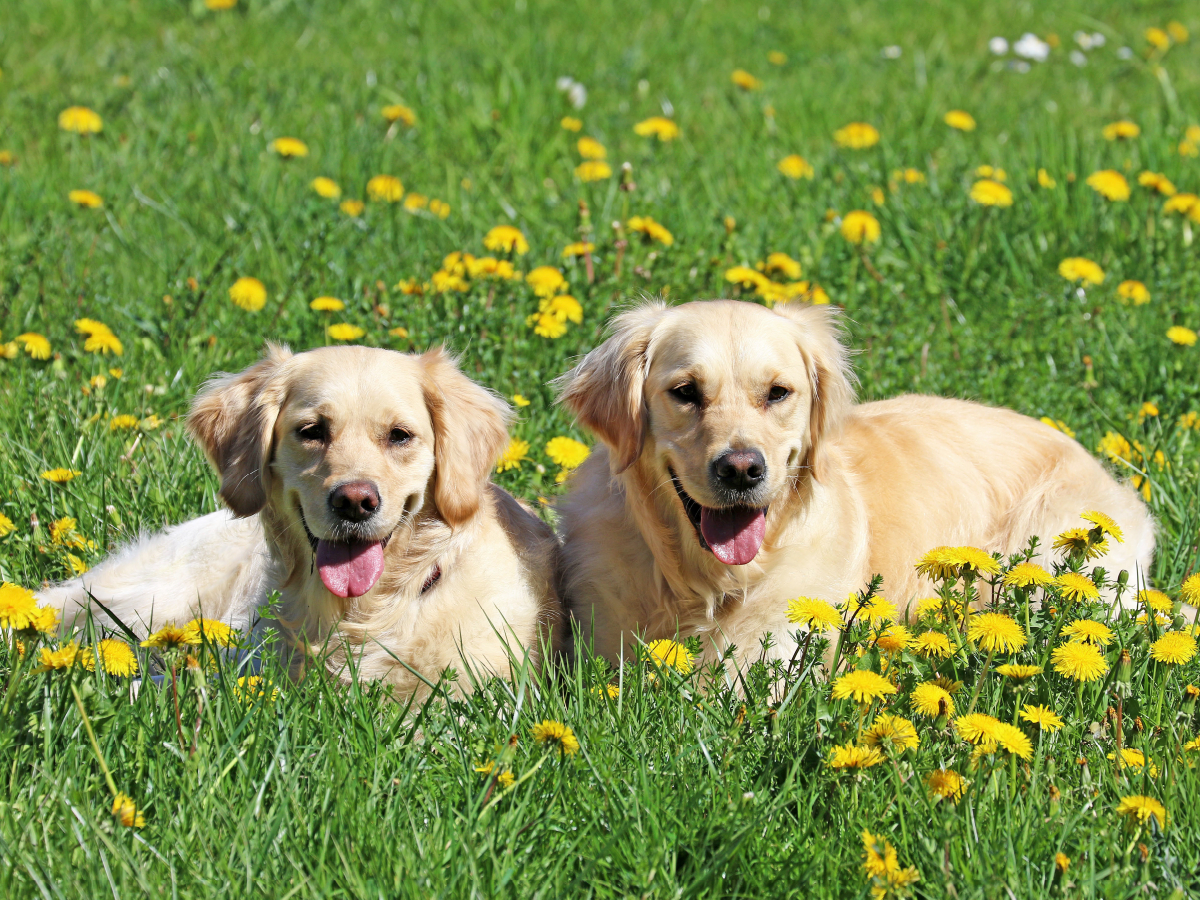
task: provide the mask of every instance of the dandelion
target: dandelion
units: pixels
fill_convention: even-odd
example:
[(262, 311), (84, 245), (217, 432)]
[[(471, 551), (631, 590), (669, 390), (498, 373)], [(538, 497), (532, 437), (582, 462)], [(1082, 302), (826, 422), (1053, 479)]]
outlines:
[(206, 8), (211, 11), (226, 11), (236, 7), (238, 0), (204, 0)]
[(828, 763), (831, 768), (838, 769), (865, 769), (879, 764), (885, 761), (885, 757), (878, 747), (866, 747), (848, 743), (844, 745), (836, 745), (833, 750)]
[(58, 124), (60, 129), (66, 131), (83, 135), (94, 134), (102, 131), (103, 125), (101, 117), (88, 107), (78, 106), (72, 106), (62, 111), (58, 117)]
[(519, 469), (521, 462), (527, 460), (530, 445), (527, 441), (511, 438), (508, 446), (497, 462), (496, 473), (501, 473), (515, 469)]
[(1126, 120), (1119, 120), (1111, 123), (1105, 126), (1102, 131), (1103, 136), (1107, 141), (1112, 141), (1137, 138), (1140, 134), (1140, 128), (1136, 123)]
[(823, 600), (804, 597), (800, 597), (788, 602), (787, 615), (788, 622), (807, 626), (810, 631), (826, 632), (840, 628), (842, 624), (841, 614), (833, 605)]
[(449, 204), (436, 198), (430, 200), (428, 209), (431, 214), (436, 216), (440, 219), (444, 219), (448, 218), (451, 212), (451, 208)]
[(544, 720), (531, 728), (531, 734), (536, 743), (557, 748), (562, 755), (573, 755), (580, 749), (580, 745), (571, 728), (562, 723), (552, 720)]
[(530, 401), (522, 395), (520, 393), (512, 395), (511, 399), (514, 405), (519, 408), (530, 406)]
[(48, 360), (51, 355), (51, 346), (48, 340), (41, 334), (29, 332), (16, 336), (15, 341), (23, 344), (26, 352), (31, 358), (39, 360)]
[(1094, 644), (1071, 641), (1058, 647), (1052, 652), (1051, 657), (1055, 671), (1064, 676), (1082, 682), (1094, 681), (1102, 677), (1108, 670), (1108, 664), (1098, 648)]
[(1015, 681), (1022, 682), (1041, 674), (1043, 670), (1041, 666), (1024, 664), (1005, 664), (996, 667), (996, 673), (1002, 676), (1010, 678)]
[(1181, 598), (1186, 602), (1193, 605), (1200, 605), (1200, 572), (1196, 572), (1183, 581), (1181, 588)]
[(964, 795), (968, 783), (963, 777), (953, 770), (937, 769), (925, 776), (925, 782), (931, 794), (938, 799), (944, 799), (956, 802)]
[(1163, 209), (1163, 213), (1178, 213), (1182, 215), (1192, 215), (1200, 209), (1200, 197), (1192, 193), (1177, 193), (1165, 202)]
[(780, 66), (784, 65), (787, 61), (787, 55), (779, 51), (770, 51), (767, 55), (768, 62), (773, 65)]
[(873, 146), (880, 141), (880, 133), (871, 124), (860, 122), (852, 122), (834, 132), (834, 139), (839, 146), (849, 149), (865, 149)]
[(1140, 825), (1144, 824), (1152, 818), (1157, 821), (1159, 829), (1165, 829), (1168, 822), (1168, 814), (1164, 806), (1154, 798), (1143, 795), (1131, 795), (1122, 797), (1116, 809), (1117, 814), (1124, 816)]
[(1087, 178), (1086, 183), (1102, 196), (1110, 201), (1117, 202), (1128, 200), (1130, 193), (1130, 186), (1122, 174), (1114, 170), (1102, 170), (1094, 173)]
[(404, 194), (404, 187), (398, 178), (384, 174), (375, 176), (368, 180), (366, 190), (369, 200), (393, 203), (399, 202)]
[(1004, 169), (985, 164), (977, 167), (974, 173), (977, 178), (986, 179), (993, 179), (998, 182), (1002, 182), (1006, 181), (1007, 175)]
[(319, 176), (310, 183), (310, 187), (321, 197), (327, 199), (336, 199), (341, 196), (341, 188), (335, 181), (330, 178), (323, 176)]
[(1002, 723), (992, 716), (981, 713), (972, 713), (956, 718), (953, 723), (956, 731), (961, 739), (973, 744), (979, 745), (994, 744), (997, 740), (997, 729)]
[(654, 116), (635, 124), (634, 130), (637, 135), (645, 137), (657, 137), (660, 142), (666, 142), (678, 138), (680, 131), (678, 125), (671, 119), (661, 116)]
[(72, 641), (53, 650), (47, 647), (41, 648), (39, 652), (39, 671), (65, 670), (73, 668), (77, 664), (86, 665), (85, 661), (90, 655), (90, 651), (80, 649), (77, 642)]
[(747, 91), (756, 91), (762, 88), (762, 82), (757, 78), (741, 68), (734, 70), (731, 74), (731, 82), (736, 86)]
[(1045, 189), (1053, 189), (1056, 185), (1056, 181), (1048, 172), (1045, 168), (1039, 168), (1037, 172), (1037, 179), (1039, 186)]
[(1093, 600), (1099, 598), (1099, 590), (1091, 579), (1081, 574), (1072, 572), (1067, 572), (1055, 579), (1064, 598), (1078, 600)]
[(913, 638), (905, 627), (901, 625), (892, 625), (880, 633), (875, 640), (876, 647), (887, 653), (896, 653), (906, 648), (912, 642)]
[(1190, 347), (1195, 345), (1197, 341), (1197, 332), (1189, 328), (1181, 326), (1173, 326), (1166, 331), (1167, 338), (1177, 345)]
[(1073, 282), (1082, 282), (1085, 286), (1102, 284), (1105, 279), (1105, 274), (1102, 268), (1093, 261), (1080, 257), (1066, 258), (1059, 264), (1058, 269), (1059, 274), (1066, 279)]
[(889, 897), (899, 897), (906, 896), (910, 886), (919, 880), (920, 876), (916, 867), (900, 868), (895, 849), (884, 838), (873, 836), (865, 830), (862, 835), (865, 853), (864, 870), (872, 882), (871, 893), (874, 900), (884, 900)]
[[(128, 644), (121, 640), (109, 638), (100, 641), (97, 647), (96, 657), (99, 661), (101, 667), (106, 674), (121, 677), (130, 677), (138, 673), (138, 660), (133, 650)], [(88, 668), (94, 668), (94, 661)]]
[(927, 631), (917, 636), (914, 642), (918, 653), (928, 658), (948, 658), (952, 655), (953, 651), (949, 638), (943, 633), (932, 631)]
[(1112, 641), (1114, 636), (1112, 630), (1102, 623), (1091, 620), (1078, 619), (1065, 626), (1062, 630), (1062, 634), (1071, 640), (1086, 643), (1094, 644), (1099, 647), (1105, 647)]
[(1189, 37), (1188, 29), (1183, 25), (1177, 21), (1170, 21), (1166, 27), (1170, 37), (1177, 43), (1184, 43), (1188, 41)]
[(1042, 567), (1034, 563), (1024, 562), (1015, 566), (1006, 573), (1003, 578), (1003, 584), (1023, 588), (1028, 588), (1032, 586), (1043, 587), (1054, 584), (1054, 577)]
[(111, 431), (126, 430), (130, 430), (138, 427), (139, 420), (137, 416), (129, 414), (115, 415), (110, 421), (109, 426)]
[(1028, 759), (1032, 756), (1033, 750), (1032, 743), (1027, 735), (1019, 728), (1007, 722), (998, 722), (993, 729), (994, 739), (999, 748), (1022, 759)]
[(280, 693), (279, 688), (274, 686), (270, 680), (258, 675), (238, 677), (237, 682), (232, 687), (232, 692), (234, 699), (243, 704), (249, 704), (257, 700), (264, 699), (268, 702), (276, 702)]
[(62, 484), (70, 481), (82, 473), (78, 470), (63, 468), (55, 468), (41, 473), (42, 478), (53, 483)]
[(1136, 305), (1143, 305), (1150, 302), (1151, 296), (1144, 283), (1136, 280), (1125, 280), (1118, 285), (1117, 291), (1119, 297), (1126, 301), (1131, 301)]
[(101, 197), (93, 191), (87, 190), (73, 190), (68, 193), (69, 201), (79, 206), (86, 208), (98, 208), (104, 205)]
[(946, 113), (944, 117), (945, 124), (954, 129), (966, 132), (974, 131), (976, 127), (976, 123), (973, 117), (967, 112), (960, 110), (953, 110)]
[(873, 215), (866, 211), (856, 210), (848, 213), (843, 217), (840, 229), (843, 238), (852, 244), (859, 245), (866, 243), (876, 243), (881, 237), (881, 228), (879, 222)]
[(338, 323), (329, 326), (328, 331), (329, 337), (335, 340), (342, 341), (354, 341), (361, 338), (366, 334), (365, 329), (355, 325), (347, 323)]
[(910, 703), (915, 713), (932, 718), (943, 716), (953, 716), (955, 707), (953, 700), (949, 692), (939, 685), (933, 682), (923, 682), (914, 688), (910, 696)]
[(312, 310), (320, 312), (339, 312), (345, 309), (345, 303), (341, 300), (337, 298), (329, 296), (320, 296), (311, 301), (309, 305)]
[(895, 694), (898, 690), (891, 682), (876, 673), (869, 670), (856, 669), (849, 672), (839, 678), (834, 684), (832, 690), (832, 698), (836, 700), (851, 699), (860, 704), (868, 704), (887, 695)]
[(237, 279), (229, 289), (229, 295), (232, 302), (239, 307), (249, 312), (256, 312), (262, 309), (267, 299), (267, 292), (263, 283), (255, 277), (242, 277)]
[(764, 267), (767, 272), (780, 274), (789, 279), (798, 279), (802, 273), (802, 269), (800, 263), (793, 259), (788, 254), (781, 252), (772, 252), (766, 258)]
[(307, 145), (299, 139), (288, 137), (280, 137), (271, 142), (270, 147), (271, 150), (284, 158), (299, 158), (306, 157), (309, 151)]
[(929, 578), (944, 579), (955, 578), (966, 575), (985, 574), (994, 575), (1000, 573), (1000, 563), (982, 549), (971, 547), (954, 547), (942, 546), (930, 550), (919, 559), (916, 565), (917, 572)]
[(626, 226), (629, 230), (643, 234), (649, 240), (657, 241), (666, 246), (671, 246), (674, 242), (674, 237), (666, 228), (649, 216), (634, 216), (627, 221)]
[[(512, 785), (515, 780), (515, 775), (511, 770), (506, 768), (500, 771), (496, 777), (496, 782), (502, 787), (508, 787)], [(489, 762), (477, 764), (473, 767), (474, 771), (485, 776), (490, 775), (497, 770), (495, 761), (487, 761)]]
[(1020, 718), (1025, 721), (1038, 726), (1043, 731), (1053, 733), (1062, 728), (1065, 721), (1049, 707), (1027, 704), (1022, 707)]
[(920, 740), (911, 721), (898, 716), (887, 714), (880, 714), (863, 734), (863, 741), (868, 746), (877, 746), (884, 749), (899, 752), (919, 746)]
[(1188, 662), (1197, 653), (1197, 644), (1195, 638), (1190, 634), (1180, 631), (1171, 631), (1164, 634), (1150, 645), (1150, 655), (1155, 661), (1167, 664), (1176, 665)]
[(1100, 530), (1102, 534), (1112, 536), (1119, 544), (1124, 542), (1122, 529), (1110, 516), (1098, 511), (1092, 510), (1081, 513), (1081, 518), (1091, 523), (1095, 529)]
[(206, 618), (196, 618), (183, 627), (187, 635), (187, 643), (197, 645), (207, 642), (222, 647), (230, 647), (236, 643), (237, 632), (229, 625), (220, 621)]
[(1146, 187), (1166, 197), (1174, 197), (1177, 193), (1177, 189), (1173, 183), (1162, 174), (1150, 171), (1144, 171), (1139, 174), (1138, 179), (1139, 185)]
[(539, 266), (529, 272), (525, 281), (533, 287), (535, 294), (540, 297), (553, 297), (560, 289), (566, 285), (566, 281), (562, 274), (557, 268), (550, 266)]
[(556, 339), (566, 334), (567, 328), (565, 320), (560, 319), (553, 315), (542, 313), (531, 317), (533, 327), (535, 335), (549, 339)]
[(14, 630), (21, 630), (29, 627), (39, 616), (38, 608), (32, 591), (21, 586), (4, 581), (0, 586), (0, 628), (8, 628)]
[(606, 158), (607, 154), (607, 150), (600, 142), (593, 138), (585, 136), (579, 139), (576, 144), (577, 151), (582, 158), (586, 160), (602, 160)]
[(1146, 40), (1151, 46), (1157, 50), (1166, 50), (1170, 45), (1170, 37), (1163, 29), (1156, 27), (1150, 27), (1145, 30), (1144, 36)]
[(999, 613), (982, 613), (971, 617), (968, 623), (968, 637), (990, 653), (998, 652), (1011, 653), (1024, 648), (1027, 643), (1027, 635), (1017, 622), (1009, 616)]
[(411, 212), (415, 212), (424, 209), (428, 206), (429, 200), (425, 195), (417, 193), (410, 193), (405, 196), (403, 203), (404, 208)]
[(366, 207), (363, 202), (358, 200), (348, 199), (339, 204), (339, 209), (345, 214), (355, 218), (360, 217)]
[(110, 352), (117, 356), (123, 355), (123, 343), (111, 332), (106, 330), (92, 334), (87, 338), (84, 344), (84, 351), (106, 356)]
[(612, 169), (606, 162), (598, 160), (586, 161), (575, 168), (575, 174), (581, 181), (587, 183), (605, 179), (611, 177), (612, 173)]
[(528, 252), (529, 246), (523, 233), (517, 228), (507, 225), (500, 225), (493, 228), (484, 236), (483, 243), (485, 249), (495, 252), (514, 253), (518, 255), (523, 255)]
[(874, 596), (863, 602), (858, 601), (857, 597), (852, 594), (846, 605), (847, 610), (855, 613), (859, 621), (868, 621), (873, 625), (894, 621), (897, 616), (897, 610), (895, 605), (882, 596)]
[(659, 639), (646, 644), (647, 658), (656, 668), (667, 667), (673, 669), (681, 674), (688, 674), (693, 670), (694, 656), (684, 645), (668, 639)]
[(1161, 613), (1170, 613), (1173, 608), (1173, 604), (1170, 598), (1164, 593), (1160, 591), (1151, 589), (1139, 591), (1137, 596), (1137, 600), (1151, 609)]
[(566, 116), (561, 119), (559, 126), (565, 130), (578, 133), (582, 128), (583, 122), (576, 117)]
[[(1119, 769), (1131, 768), (1140, 773), (1146, 766), (1147, 760), (1143, 751), (1135, 748), (1122, 748), (1118, 754), (1112, 753), (1107, 754), (1108, 759), (1118, 763)], [(1151, 764), (1149, 771), (1150, 777), (1157, 777), (1159, 771), (1157, 766)]]
[(814, 170), (811, 164), (801, 156), (796, 154), (792, 154), (781, 159), (777, 165), (777, 170), (782, 174), (790, 179), (797, 180), (802, 178), (810, 180), (814, 177)]
[[(144, 815), (137, 808), (133, 799), (127, 795), (119, 792), (114, 798), (111, 809), (111, 813), (123, 827), (132, 828), (143, 828), (145, 824)], [(208, 0), (212, 4), (213, 0)]]
[(0, 512), (0, 538), (6, 537), (16, 531), (16, 527), (10, 518), (4, 514)]
[(410, 108), (401, 104), (392, 104), (382, 107), (381, 112), (382, 117), (389, 123), (400, 122), (409, 127), (415, 126), (416, 118), (414, 111)]
[(993, 179), (980, 179), (973, 184), (970, 193), (970, 199), (976, 203), (986, 206), (1009, 207), (1013, 202), (1012, 192), (1008, 187)]

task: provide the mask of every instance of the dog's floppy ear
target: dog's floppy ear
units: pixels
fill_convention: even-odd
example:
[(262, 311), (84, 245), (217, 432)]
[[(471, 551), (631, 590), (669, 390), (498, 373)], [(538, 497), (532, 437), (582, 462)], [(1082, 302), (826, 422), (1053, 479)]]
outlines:
[(854, 376), (849, 363), (849, 353), (841, 340), (842, 332), (837, 311), (827, 305), (781, 304), (774, 307), (774, 311), (798, 326), (798, 343), (807, 364), (813, 403), (810, 411), (808, 464), (818, 481), (822, 480), (826, 460), (822, 444), (839, 429), (855, 400)]
[(636, 461), (641, 452), (647, 424), (647, 410), (643, 390), (649, 363), (648, 347), (654, 327), (666, 311), (665, 303), (655, 301), (621, 314), (612, 322), (610, 338), (590, 353), (573, 369), (556, 380), (561, 389), (560, 401), (570, 409), (584, 426), (595, 433), (610, 449), (613, 470), (617, 473), (624, 471)]
[(488, 479), (497, 460), (508, 444), (508, 426), (513, 414), (504, 401), (460, 372), (452, 357), (440, 347), (426, 352), (419, 358), (423, 371), (423, 394), (433, 427), (435, 439), (434, 501), (443, 519), (452, 526), (463, 523), (478, 511)]
[(201, 446), (221, 478), (220, 495), (237, 516), (245, 517), (260, 512), (266, 500), (266, 483), (274, 426), (284, 399), (284, 388), (276, 377), (281, 367), (292, 355), (288, 348), (268, 343), (265, 358), (239, 374), (218, 376), (208, 384), (195, 400), (187, 420), (188, 430)]

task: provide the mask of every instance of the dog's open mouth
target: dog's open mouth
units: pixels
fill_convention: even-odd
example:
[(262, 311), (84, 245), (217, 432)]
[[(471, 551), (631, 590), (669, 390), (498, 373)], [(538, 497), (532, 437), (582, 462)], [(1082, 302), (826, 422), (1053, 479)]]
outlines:
[(370, 541), (332, 541), (318, 538), (311, 532), (301, 510), (300, 515), (309, 541), (315, 554), (317, 568), (322, 581), (330, 592), (341, 598), (359, 597), (371, 590), (382, 575), (384, 568), (384, 551), (392, 534), (380, 540)]
[(694, 500), (684, 491), (678, 478), (673, 471), (669, 470), (673, 485), (702, 546), (727, 565), (746, 565), (756, 557), (764, 540), (766, 507), (735, 506), (722, 508), (710, 508), (702, 506)]

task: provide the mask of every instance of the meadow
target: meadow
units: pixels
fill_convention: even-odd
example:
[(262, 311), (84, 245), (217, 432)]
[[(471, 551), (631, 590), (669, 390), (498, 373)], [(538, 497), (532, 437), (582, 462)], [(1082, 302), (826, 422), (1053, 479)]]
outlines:
[[(1200, 605), (1200, 261), (1200, 19), (1189, 3), (764, 2), (678, 4), (337, 0), (7, 0), (0, 24), (0, 731), (0, 894), (6, 897), (557, 897), (1186, 897), (1200, 895), (1200, 667), (1190, 606)], [(294, 683), (268, 658), (254, 683), (208, 635), (181, 647), (140, 647), (143, 635), (87, 630), (73, 648), (22, 609), (24, 590), (83, 571), (129, 537), (218, 508), (217, 481), (181, 426), (191, 396), (209, 375), (250, 365), (269, 339), (301, 349), (342, 341), (409, 351), (447, 344), (470, 375), (514, 402), (519, 418), (495, 480), (547, 516), (591, 438), (556, 403), (551, 380), (602, 339), (607, 318), (640, 296), (833, 303), (842, 309), (864, 400), (917, 391), (1013, 407), (1068, 432), (1143, 492), (1159, 526), (1152, 573), (1104, 572), (1104, 549), (1121, 536), (1099, 515), (1063, 536), (1053, 573), (958, 548), (923, 560), (942, 590), (906, 616), (871, 588), (855, 597), (796, 598), (794, 621), (811, 634), (803, 657), (736, 673), (692, 666), (694, 646), (654, 645), (617, 667), (586, 654), (540, 675), (514, 659), (514, 676), (423, 704), (398, 702), (378, 685), (313, 676)], [(1105, 583), (1119, 584), (1124, 613), (1093, 601)], [(992, 609), (966, 615), (985, 581), (997, 591)]]

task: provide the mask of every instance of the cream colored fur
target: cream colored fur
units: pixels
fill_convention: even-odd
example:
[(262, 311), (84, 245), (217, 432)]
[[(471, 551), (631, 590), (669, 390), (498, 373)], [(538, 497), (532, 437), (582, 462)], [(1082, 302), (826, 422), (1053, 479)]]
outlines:
[[(743, 660), (757, 657), (762, 636), (773, 634), (776, 654), (789, 658), (795, 648), (786, 614), (787, 600), (803, 595), (838, 602), (866, 586), (874, 572), (884, 575), (883, 592), (902, 609), (934, 591), (913, 569), (918, 556), (938, 545), (971, 545), (1008, 554), (1024, 548), (1030, 535), (1042, 537), (1040, 561), (1048, 567), (1051, 538), (1092, 508), (1108, 513), (1124, 528), (1126, 540), (1100, 561), (1112, 574), (1126, 568), (1135, 582), (1144, 580), (1155, 542), (1152, 521), (1134, 490), (1117, 482), (1080, 444), (1044, 424), (1013, 412), (964, 401), (912, 395), (855, 406), (851, 371), (830, 309), (710, 300), (673, 307), (650, 303), (617, 317), (610, 338), (561, 379), (564, 401), (603, 443), (575, 474), (560, 508), (565, 590), (582, 641), (614, 660), (635, 639), (701, 636), (712, 659), (734, 644)], [(751, 564), (727, 566), (702, 546), (667, 473), (674, 471), (686, 493), (703, 506), (719, 506), (708, 477), (711, 460), (727, 449), (760, 449), (767, 460), (768, 507), (765, 542)], [(706, 400), (700, 407), (682, 405), (669, 392), (683, 382), (696, 383)], [(773, 384), (791, 391), (783, 402), (765, 402)]]
[[(418, 356), (360, 347), (338, 347), (297, 354), (273, 347), (265, 359), (241, 374), (218, 379), (196, 399), (188, 424), (222, 478), (221, 495), (234, 513), (217, 512), (141, 540), (79, 578), (43, 592), (40, 599), (62, 609), (67, 626), (79, 620), (92, 595), (126, 623), (149, 629), (202, 614), (248, 628), (269, 591), (281, 591), (280, 620), (293, 647), (330, 648), (329, 666), (345, 677), (350, 662), (362, 677), (387, 680), (404, 692), (422, 692), (448, 665), (482, 674), (509, 674), (510, 654), (542, 662), (542, 650), (563, 640), (556, 586), (557, 545), (550, 528), (487, 478), (507, 442), (508, 409), (503, 402), (465, 377), (440, 349)], [(332, 489), (351, 480), (376, 483), (381, 501), (369, 540), (388, 538), (383, 575), (365, 595), (347, 600), (332, 594), (320, 580), (305, 527), (322, 539), (345, 540), (345, 524), (332, 514), (327, 500)], [(328, 438), (324, 443), (302, 440), (297, 429), (318, 419), (327, 424)], [(421, 589), (439, 568), (442, 576), (424, 594)], [(410, 437), (399, 443), (389, 437), (397, 427)]]

